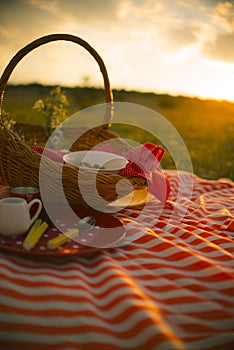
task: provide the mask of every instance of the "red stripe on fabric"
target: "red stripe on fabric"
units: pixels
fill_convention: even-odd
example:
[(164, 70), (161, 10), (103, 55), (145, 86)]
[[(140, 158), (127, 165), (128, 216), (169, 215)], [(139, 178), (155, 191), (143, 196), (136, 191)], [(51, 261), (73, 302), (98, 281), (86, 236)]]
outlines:
[[(116, 336), (122, 340), (132, 338), (137, 334), (150, 326), (155, 325), (155, 330), (157, 330), (157, 325), (150, 319), (146, 319), (134, 324), (130, 329), (118, 331), (110, 324), (109, 328), (104, 327), (90, 324), (79, 325), (73, 326), (74, 325), (69, 325), (65, 327), (51, 327), (48, 325), (42, 326), (25, 323), (19, 324), (13, 322), (9, 324), (4, 323), (0, 322), (1, 331), (6, 332), (12, 332), (12, 328), (16, 332), (25, 332), (30, 333), (36, 335), (60, 335), (64, 334), (68, 335), (79, 334), (96, 333), (105, 335), (108, 329), (108, 334)], [(159, 333), (155, 332), (155, 335), (148, 336), (148, 341), (154, 339), (155, 343), (159, 340), (167, 340), (167, 333)]]
[[(38, 338), (37, 342), (21, 341), (16, 341), (12, 340), (6, 341), (2, 341), (1, 344), (3, 347), (3, 349), (26, 350), (43, 350), (41, 349), (50, 350), (67, 350), (65, 349), (74, 350), (123, 350), (122, 346), (111, 343), (104, 343), (99, 342), (99, 343), (91, 341), (81, 344), (77, 342), (66, 341), (66, 342), (62, 341), (58, 343), (49, 344), (44, 342), (42, 343), (40, 338)], [(159, 350), (162, 343), (162, 346), (165, 341), (165, 337), (161, 334), (157, 334), (149, 339), (146, 339), (142, 344), (137, 347), (134, 347), (134, 350), (153, 349), (157, 346)], [(177, 347), (178, 350), (183, 350), (187, 349), (186, 346), (181, 347)], [(172, 341), (171, 343), (171, 348), (176, 349)], [(170, 344), (170, 339), (167, 339), (167, 344)], [(214, 350), (224, 350), (220, 348)], [(183, 344), (181, 340), (180, 345)]]

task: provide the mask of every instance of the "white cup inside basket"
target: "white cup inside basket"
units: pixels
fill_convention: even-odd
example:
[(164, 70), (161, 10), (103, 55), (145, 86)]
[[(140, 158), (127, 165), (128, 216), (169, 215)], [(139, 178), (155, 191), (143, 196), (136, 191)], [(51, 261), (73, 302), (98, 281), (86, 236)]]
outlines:
[(75, 152), (71, 152), (67, 154), (63, 157), (64, 162), (68, 164), (84, 168), (100, 171), (115, 173), (119, 173), (121, 169), (125, 168), (128, 162), (126, 158), (120, 156), (112, 153), (99, 151), (77, 151)]

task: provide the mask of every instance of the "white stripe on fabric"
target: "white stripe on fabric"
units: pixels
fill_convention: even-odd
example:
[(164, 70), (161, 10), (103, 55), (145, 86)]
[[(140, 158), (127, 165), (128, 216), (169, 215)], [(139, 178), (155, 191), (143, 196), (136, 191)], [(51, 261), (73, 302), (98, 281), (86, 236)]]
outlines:
[[(224, 330), (228, 331), (228, 330), (232, 331), (233, 329), (234, 317), (233, 318), (221, 320), (217, 319), (203, 319), (199, 318), (199, 319), (196, 318), (191, 315), (173, 314), (167, 316), (167, 319), (171, 321), (170, 322), (171, 325), (175, 325), (179, 327), (182, 325), (187, 335), (191, 332), (190, 331), (186, 332), (186, 325), (189, 324), (194, 324), (194, 328), (197, 325), (195, 324), (204, 325), (205, 328), (205, 333), (207, 333), (207, 327), (213, 327), (217, 329), (217, 331)], [(200, 335), (204, 332), (202, 331), (195, 331)]]
[[(25, 296), (37, 296), (52, 295), (60, 296), (58, 295), (72, 296), (77, 297), (78, 295), (83, 297), (87, 297), (87, 292), (97, 298), (104, 293), (108, 292), (109, 289), (114, 287), (120, 292), (119, 288), (123, 288), (123, 281), (116, 276), (110, 280), (106, 281), (102, 286), (98, 287), (94, 286), (93, 288), (89, 286), (86, 290), (82, 288), (74, 289), (69, 287), (75, 284), (71, 281), (67, 288), (62, 288), (60, 289), (56, 286), (48, 288), (48, 286), (38, 286), (29, 288), (21, 285), (16, 282), (11, 282), (6, 280), (2, 282), (2, 288), (6, 288), (10, 290), (17, 290), (17, 292), (21, 293)], [(160, 300), (164, 300), (169, 298), (180, 297), (188, 297), (192, 296), (200, 298), (198, 299), (206, 298), (209, 300), (214, 299), (219, 300), (219, 299), (228, 301), (232, 302), (233, 298), (228, 296), (224, 296), (222, 290), (219, 293), (212, 289), (208, 291), (207, 290), (199, 292), (199, 296), (196, 292), (184, 288), (176, 289), (172, 281), (171, 283), (172, 291), (157, 292), (153, 291), (152, 294), (153, 297)], [(165, 279), (161, 280), (156, 280), (152, 278), (151, 280), (135, 281), (136, 285), (141, 288), (156, 287), (165, 286), (169, 286), (169, 281)], [(76, 283), (78, 287), (83, 287), (85, 281), (80, 281), (80, 284)], [(131, 283), (129, 289), (131, 293), (132, 293), (132, 288)], [(128, 288), (125, 285), (126, 291), (127, 292)], [(107, 300), (109, 296), (106, 296), (105, 299)], [(109, 295), (111, 296), (113, 292)], [(49, 282), (49, 276), (48, 279)]]
[(189, 349), (194, 350), (211, 349), (220, 345), (224, 345), (223, 350), (227, 349), (225, 346), (225, 344), (232, 342), (234, 345), (234, 332), (229, 332), (225, 334), (216, 335), (209, 337), (205, 339), (194, 341), (190, 343), (189, 344)]
[[(90, 270), (83, 266), (82, 271), (78, 271), (76, 276), (72, 275), (73, 278), (68, 280), (61, 277), (67, 276), (66, 272), (62, 273), (62, 275), (60, 270), (60, 274), (62, 276), (57, 277), (50, 275), (27, 275), (21, 276), (23, 280), (29, 281), (33, 283), (33, 281), (41, 283), (50, 281), (51, 283), (55, 283), (60, 284), (65, 286), (74, 283), (74, 285), (79, 284), (77, 278), (93, 285), (114, 274), (118, 277), (122, 277), (123, 270), (126, 266), (128, 268), (132, 266), (130, 262), (128, 261), (122, 261), (122, 266), (114, 269), (110, 269), (103, 271), (103, 268), (110, 268), (110, 261), (105, 261), (99, 265), (99, 269), (91, 272)], [(149, 270), (150, 274), (154, 274), (154, 272), (156, 276), (161, 276), (165, 277), (169, 274), (177, 274), (182, 276), (176, 278), (177, 280), (182, 277), (191, 276), (195, 279), (201, 277), (201, 278), (214, 276), (220, 272), (231, 273), (233, 270), (226, 267), (222, 267), (217, 265), (213, 265), (197, 271), (192, 270), (192, 271), (184, 269), (182, 270), (175, 269), (172, 267), (161, 267), (155, 266), (155, 268)], [(148, 270), (145, 266), (147, 263), (151, 265), (152, 263), (152, 257), (147, 259), (137, 258), (136, 259), (137, 264), (141, 266), (141, 270), (132, 270), (129, 274), (129, 271), (127, 272), (128, 276), (135, 276), (133, 277), (142, 276)], [(182, 266), (186, 264), (184, 263), (182, 264), (180, 260), (176, 262), (170, 262), (177, 266)], [(15, 277), (15, 273), (11, 273), (10, 271), (6, 271), (6, 275)], [(153, 262), (156, 263), (161, 264), (160, 260)], [(99, 274), (99, 275), (94, 277), (92, 273)], [(189, 261), (194, 260), (189, 257), (188, 259)], [(213, 282), (207, 282), (212, 285)], [(197, 262), (195, 260), (193, 263)]]
[[(93, 299), (90, 297), (90, 301), (78, 303), (77, 304), (72, 301), (71, 302), (65, 301), (46, 301), (34, 303), (36, 301), (18, 300), (14, 298), (6, 296), (2, 296), (1, 301), (4, 305), (8, 305), (13, 307), (22, 308), (30, 310), (54, 310), (52, 309), (61, 310), (66, 310), (71, 311), (87, 309), (87, 310), (92, 309), (98, 310), (96, 306), (93, 305)], [(157, 301), (157, 307), (167, 310), (175, 312), (184, 313), (193, 312), (194, 314), (202, 312), (215, 311), (224, 309), (217, 303), (212, 301), (203, 300), (205, 301), (201, 301), (193, 303), (177, 303), (168, 305), (161, 302)], [(132, 304), (128, 304), (128, 301), (122, 299), (119, 303), (112, 308), (120, 308), (120, 305), (125, 308), (128, 306), (132, 306)], [(110, 295), (110, 301), (114, 301), (116, 297), (119, 297), (119, 290), (114, 293)], [(106, 300), (98, 301), (100, 307), (108, 305), (108, 302)], [(121, 288), (121, 293), (123, 290), (123, 295), (126, 294), (125, 288)], [(148, 304), (146, 299), (143, 306)], [(136, 305), (138, 305), (137, 299), (135, 299)], [(111, 311), (110, 307), (107, 312)], [(117, 296), (113, 296), (113, 294), (117, 294)], [(128, 293), (131, 290), (127, 289)], [(94, 300), (97, 302), (97, 299)], [(130, 300), (133, 302), (133, 299)], [(141, 303), (139, 303), (141, 306), (142, 307)]]
[[(13, 318), (12, 315), (3, 312), (1, 317), (5, 324), (23, 324), (28, 325), (32, 324), (39, 327), (42, 326), (57, 328), (61, 327), (63, 325), (65, 329), (74, 326), (87, 325), (95, 327), (102, 327), (106, 329), (115, 329), (116, 332), (124, 332), (130, 329), (135, 327), (139, 323), (143, 321), (151, 320), (151, 324), (157, 329), (158, 328), (157, 324), (161, 322), (155, 322), (159, 318), (152, 309), (149, 311), (142, 308), (135, 311), (127, 318), (121, 322), (115, 323), (111, 322), (113, 318), (117, 317), (121, 314), (121, 310), (117, 312), (116, 308), (112, 311), (106, 311), (105, 313), (99, 312), (92, 316), (85, 316), (79, 313), (75, 316), (68, 316), (66, 317), (61, 315), (57, 316), (46, 316), (46, 321), (44, 316), (37, 316), (39, 315), (31, 316), (19, 315), (15, 314)], [(90, 308), (83, 308), (82, 306), (80, 312), (87, 310)]]

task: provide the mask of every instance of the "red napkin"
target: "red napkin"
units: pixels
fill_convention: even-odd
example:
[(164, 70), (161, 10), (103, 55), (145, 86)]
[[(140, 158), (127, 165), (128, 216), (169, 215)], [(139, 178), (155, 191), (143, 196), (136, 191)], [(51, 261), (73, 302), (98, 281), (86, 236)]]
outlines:
[(63, 156), (69, 152), (63, 152), (46, 148), (41, 147), (37, 146), (31, 146), (31, 149), (35, 151), (40, 154), (44, 154), (42, 155), (45, 156), (56, 162), (61, 163), (63, 163)]
[[(161, 161), (165, 151), (162, 147), (155, 145), (151, 143), (146, 143), (134, 148), (129, 151), (124, 155), (129, 161), (125, 168), (120, 171), (120, 175), (129, 177), (133, 176), (137, 176), (142, 177), (147, 179), (149, 184), (149, 192), (151, 193), (163, 203), (167, 200), (170, 190), (170, 186), (169, 182), (167, 178), (159, 167)], [(44, 149), (43, 147), (31, 146), (33, 150), (47, 157), (56, 162), (63, 163), (63, 157), (67, 152), (62, 152), (54, 150), (48, 149)], [(105, 145), (95, 149), (95, 150), (114, 153), (119, 154), (109, 145)]]
[[(129, 161), (125, 168), (121, 170), (120, 175), (123, 176), (139, 176), (147, 179), (149, 183), (149, 192), (151, 193), (163, 203), (167, 200), (170, 192), (170, 186), (169, 182), (167, 178), (159, 167), (161, 161), (165, 152), (163, 148), (155, 145), (151, 143), (147, 143), (138, 146), (125, 153), (124, 155)], [(118, 154), (118, 152), (112, 148), (110, 144), (105, 144), (95, 149), (95, 150)]]

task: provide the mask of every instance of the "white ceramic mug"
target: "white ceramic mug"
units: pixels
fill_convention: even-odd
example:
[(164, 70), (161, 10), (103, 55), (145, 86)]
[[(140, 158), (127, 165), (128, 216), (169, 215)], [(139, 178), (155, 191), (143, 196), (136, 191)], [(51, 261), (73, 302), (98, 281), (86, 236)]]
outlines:
[[(9, 197), (0, 200), (0, 233), (5, 236), (8, 237), (18, 236), (23, 234), (27, 232), (27, 231), (34, 222), (38, 216), (42, 208), (42, 202), (38, 199), (34, 199), (28, 204), (25, 199), (13, 197)], [(38, 207), (35, 213), (31, 219), (30, 216), (30, 208), (37, 202)]]

